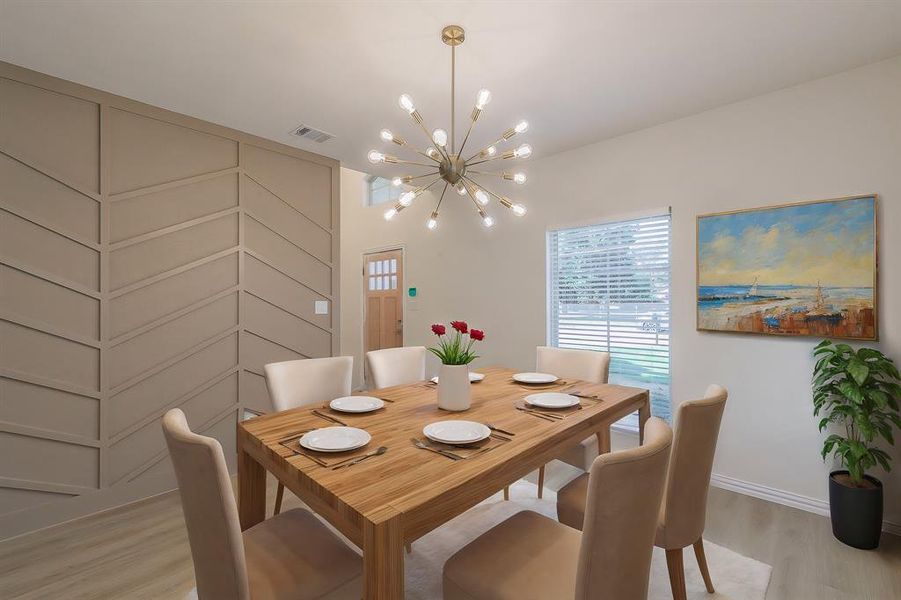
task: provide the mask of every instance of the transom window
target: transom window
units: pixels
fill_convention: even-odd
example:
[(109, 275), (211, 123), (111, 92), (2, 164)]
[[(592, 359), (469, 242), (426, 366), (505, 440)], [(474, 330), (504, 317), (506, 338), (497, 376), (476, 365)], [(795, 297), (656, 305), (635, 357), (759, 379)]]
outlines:
[[(655, 216), (552, 231), (548, 232), (548, 272), (549, 280), (548, 331), (549, 344), (556, 347), (609, 352), (611, 356), (610, 382), (646, 388), (651, 392), (652, 413), (671, 422), (670, 383), (670, 241), (671, 219), (669, 213)], [(637, 415), (620, 421), (618, 426), (637, 430)]]
[(365, 201), (366, 205), (372, 206), (390, 202), (396, 202), (405, 189), (404, 186), (393, 186), (391, 180), (385, 178), (373, 175), (366, 176)]

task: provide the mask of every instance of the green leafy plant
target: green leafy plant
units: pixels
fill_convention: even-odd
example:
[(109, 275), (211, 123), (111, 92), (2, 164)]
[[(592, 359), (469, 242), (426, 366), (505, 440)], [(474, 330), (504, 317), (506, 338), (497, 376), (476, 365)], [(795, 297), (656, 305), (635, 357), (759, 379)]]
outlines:
[(832, 434), (825, 439), (821, 454), (824, 460), (831, 454), (840, 459), (841, 465), (848, 470), (852, 484), (860, 487), (867, 471), (878, 464), (888, 472), (891, 467), (889, 454), (877, 447), (880, 438), (894, 446), (893, 427), (901, 428), (898, 399), (901, 395), (899, 372), (894, 363), (880, 352), (871, 348), (854, 349), (847, 344), (825, 340), (816, 346), (814, 353), (817, 360), (814, 370), (813, 385), (814, 416), (822, 416), (818, 429), (823, 432), (831, 423), (844, 427), (844, 435)]
[[(438, 348), (429, 347), (428, 350), (437, 356), (444, 365), (467, 365), (478, 357), (472, 350), (474, 342), (484, 340), (484, 331), (477, 329), (470, 329), (465, 321), (451, 321), (451, 327), (456, 331), (455, 335), (445, 337), (446, 327), (442, 324), (433, 324), (430, 329), (440, 339)], [(464, 339), (468, 336), (469, 340)]]

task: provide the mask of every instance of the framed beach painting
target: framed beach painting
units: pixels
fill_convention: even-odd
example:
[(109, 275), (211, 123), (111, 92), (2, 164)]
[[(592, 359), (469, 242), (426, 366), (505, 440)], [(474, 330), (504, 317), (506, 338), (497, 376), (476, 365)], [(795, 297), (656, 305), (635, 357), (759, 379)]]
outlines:
[(868, 195), (703, 215), (697, 217), (697, 330), (866, 340), (877, 340), (877, 195)]

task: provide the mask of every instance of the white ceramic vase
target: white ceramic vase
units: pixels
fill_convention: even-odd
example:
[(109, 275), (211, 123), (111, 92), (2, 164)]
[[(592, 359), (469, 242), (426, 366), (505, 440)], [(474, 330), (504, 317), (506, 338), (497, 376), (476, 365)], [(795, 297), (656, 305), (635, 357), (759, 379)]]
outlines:
[(471, 407), (471, 391), (468, 365), (442, 365), (440, 369), (438, 387), (438, 405), (440, 409), (451, 411), (465, 411)]

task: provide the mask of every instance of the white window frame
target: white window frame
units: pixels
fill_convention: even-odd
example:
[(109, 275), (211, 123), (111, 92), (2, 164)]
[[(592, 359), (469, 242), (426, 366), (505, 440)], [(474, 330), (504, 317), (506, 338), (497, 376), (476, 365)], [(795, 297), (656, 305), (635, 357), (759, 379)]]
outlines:
[[(407, 186), (394, 186), (388, 178), (377, 175), (367, 174), (364, 178), (364, 187), (363, 194), (364, 206), (370, 207), (379, 206), (386, 204), (394, 203), (398, 201), (401, 194), (406, 190)], [(388, 191), (388, 195), (387, 199), (379, 202), (373, 202), (372, 194), (373, 190), (372, 183), (379, 179), (385, 180), (387, 183), (386, 187)]]
[[(672, 287), (672, 212), (670, 207), (660, 208), (616, 215), (608, 217), (552, 225), (547, 228), (545, 241), (546, 273), (546, 343), (550, 346), (557, 346), (554, 336), (555, 329), (553, 322), (554, 282), (553, 259), (551, 255), (553, 235), (560, 231), (621, 223), (649, 218), (669, 216), (668, 265), (670, 274), (668, 290), (669, 291), (668, 308), (670, 326), (666, 332), (668, 334), (670, 351), (667, 357), (667, 365), (670, 406), (670, 416), (673, 416), (671, 395), (672, 385), (672, 363), (671, 359), (672, 337), (672, 299), (671, 295)], [(638, 425), (637, 414), (623, 419), (612, 425), (612, 429), (629, 434), (638, 434)], [(615, 373), (615, 366), (611, 361), (611, 374)]]

